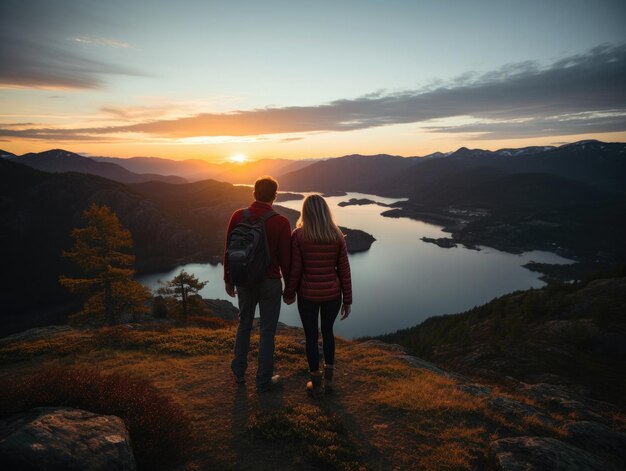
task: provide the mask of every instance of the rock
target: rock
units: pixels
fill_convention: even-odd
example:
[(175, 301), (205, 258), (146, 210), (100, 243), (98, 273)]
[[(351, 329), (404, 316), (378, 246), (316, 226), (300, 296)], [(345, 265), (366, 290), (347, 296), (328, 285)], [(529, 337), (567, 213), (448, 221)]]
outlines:
[(496, 470), (505, 471), (549, 471), (553, 470), (582, 471), (616, 471), (618, 468), (600, 458), (578, 448), (555, 439), (542, 437), (526, 437), (507, 438), (498, 440), (491, 443), (489, 451), (489, 459)]
[(470, 394), (474, 396), (481, 397), (486, 397), (492, 395), (491, 389), (483, 385), (472, 383), (470, 384), (463, 384), (458, 386), (458, 390), (459, 389)]
[(385, 350), (394, 353), (405, 355), (407, 352), (406, 348), (400, 345), (396, 344), (389, 343), (376, 339), (370, 339), (364, 341), (356, 342), (351, 346), (352, 348), (359, 349), (363, 348), (367, 349), (374, 348)]
[(135, 464), (129, 436), (123, 421), (119, 417), (101, 415), (79, 409), (46, 407), (39, 407), (24, 413), (14, 415), (0, 422), (0, 462), (5, 470), (55, 471), (135, 471)]
[(517, 401), (502, 397), (493, 397), (488, 400), (488, 404), (495, 410), (505, 415), (513, 415), (534, 417), (540, 420), (544, 424), (550, 426), (554, 426), (555, 422), (549, 417), (538, 410), (526, 404)]
[(583, 394), (574, 390), (573, 386), (560, 386), (544, 383), (538, 383), (536, 384), (528, 384), (520, 388), (520, 392), (529, 396), (541, 405), (557, 412), (564, 413), (575, 412), (579, 420), (590, 420), (596, 422), (607, 422), (603, 416), (609, 416), (618, 412), (617, 408), (613, 405), (608, 403), (591, 399), (587, 397)]
[(614, 459), (619, 462), (626, 463), (626, 433), (614, 431), (605, 425), (589, 421), (581, 421), (577, 422), (572, 422), (566, 425), (565, 428), (569, 436), (570, 441), (577, 446), (592, 453), (609, 457)]
[(5, 342), (33, 340), (44, 337), (50, 337), (71, 330), (71, 327), (67, 325), (53, 325), (49, 326), (33, 328), (11, 335), (1, 338), (0, 343)]
[(353, 253), (367, 251), (371, 246), (376, 239), (371, 235), (361, 230), (342, 227), (339, 227), (345, 235), (346, 233), (346, 240), (347, 248), (349, 253)]
[(227, 320), (235, 320), (238, 318), (239, 310), (231, 302), (227, 300), (217, 299), (207, 299), (203, 298), (204, 303), (213, 313), (217, 317)]

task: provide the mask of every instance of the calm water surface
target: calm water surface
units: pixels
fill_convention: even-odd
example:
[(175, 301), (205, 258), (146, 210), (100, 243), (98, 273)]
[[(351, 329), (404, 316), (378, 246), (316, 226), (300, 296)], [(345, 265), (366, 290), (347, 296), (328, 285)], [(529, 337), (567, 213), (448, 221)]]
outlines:
[[(366, 198), (385, 203), (391, 203), (399, 200), (351, 192), (347, 196), (326, 198), (339, 225), (364, 230), (377, 238), (368, 252), (350, 255), (354, 301), (352, 313), (348, 319), (336, 322), (334, 330), (337, 334), (348, 338), (385, 333), (416, 325), (429, 316), (461, 312), (512, 291), (544, 286), (538, 275), (520, 266), (530, 261), (553, 263), (570, 263), (570, 261), (552, 253), (535, 251), (514, 256), (485, 246), (479, 251), (459, 247), (447, 249), (421, 241), (421, 237), (443, 237), (450, 236), (438, 226), (405, 218), (387, 218), (379, 215), (388, 208), (374, 205), (338, 207), (337, 203), (354, 198)], [(200, 292), (203, 297), (229, 299), (236, 305), (236, 300), (228, 297), (224, 290), (222, 265), (198, 264), (187, 264), (167, 272), (143, 276), (138, 280), (153, 290), (158, 286), (157, 279), (169, 280), (183, 269), (210, 283)], [(290, 325), (302, 326), (295, 305), (282, 305), (280, 321)], [(280, 202), (282, 206), (300, 210), (302, 201)]]

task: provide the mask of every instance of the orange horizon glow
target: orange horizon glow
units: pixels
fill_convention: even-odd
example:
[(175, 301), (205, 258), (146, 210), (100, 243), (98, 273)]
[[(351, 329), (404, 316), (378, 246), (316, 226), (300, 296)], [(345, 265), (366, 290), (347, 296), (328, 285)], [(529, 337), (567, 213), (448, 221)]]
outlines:
[(451, 152), (461, 147), (478, 148), (494, 151), (503, 148), (516, 148), (537, 145), (560, 145), (581, 140), (595, 139), (607, 142), (626, 142), (626, 133), (603, 133), (539, 137), (520, 139), (486, 140), (470, 139), (465, 136), (419, 132), (414, 125), (397, 125), (393, 126), (351, 131), (313, 134), (291, 142), (269, 141), (220, 143), (216, 144), (182, 144), (174, 140), (170, 142), (155, 142), (137, 140), (129, 142), (79, 142), (10, 140), (0, 141), (0, 149), (18, 155), (33, 152), (40, 152), (57, 148), (93, 156), (104, 156), (126, 158), (141, 156), (163, 158), (175, 160), (198, 159), (213, 163), (236, 162), (243, 164), (265, 159), (285, 158), (294, 160), (336, 157), (353, 154), (371, 155), (376, 154), (387, 154), (403, 156), (422, 156), (437, 152)]

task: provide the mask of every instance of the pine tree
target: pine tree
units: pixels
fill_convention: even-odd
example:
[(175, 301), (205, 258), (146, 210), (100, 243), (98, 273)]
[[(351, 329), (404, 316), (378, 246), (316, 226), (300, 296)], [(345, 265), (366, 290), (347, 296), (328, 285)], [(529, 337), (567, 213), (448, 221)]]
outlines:
[(163, 285), (157, 290), (157, 294), (167, 297), (172, 297), (179, 301), (182, 311), (182, 320), (186, 323), (189, 312), (189, 297), (197, 294), (209, 281), (201, 281), (195, 276), (184, 271), (184, 270), (171, 280), (164, 283), (160, 281), (158, 282)]
[(82, 214), (87, 222), (86, 227), (73, 229), (71, 234), (75, 242), (71, 250), (63, 252), (63, 256), (68, 257), (80, 267), (84, 274), (84, 278), (71, 278), (61, 275), (58, 281), (72, 293), (88, 292), (92, 295), (85, 303), (81, 317), (90, 318), (103, 318), (107, 325), (115, 325), (119, 320), (122, 313), (131, 313), (136, 321), (141, 314), (149, 311), (146, 302), (152, 295), (149, 290), (133, 279), (134, 271), (132, 266), (136, 257), (126, 252), (133, 247), (131, 233), (122, 227), (117, 216), (109, 207), (93, 204)]

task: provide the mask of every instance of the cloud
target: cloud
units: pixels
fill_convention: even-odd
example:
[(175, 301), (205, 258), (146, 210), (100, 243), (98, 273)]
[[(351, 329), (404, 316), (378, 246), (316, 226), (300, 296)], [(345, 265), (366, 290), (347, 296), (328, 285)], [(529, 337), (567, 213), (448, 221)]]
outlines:
[(81, 43), (93, 44), (111, 47), (114, 48), (128, 48), (132, 46), (127, 42), (114, 39), (98, 37), (86, 36), (80, 36), (78, 37), (71, 38), (73, 41)]
[[(343, 99), (316, 106), (278, 108), (274, 107), (227, 113), (205, 113), (174, 119), (156, 119), (140, 123), (118, 126), (66, 129), (30, 129), (15, 131), (13, 136), (34, 139), (54, 139), (57, 133), (70, 140), (73, 134), (78, 139), (115, 133), (143, 133), (150, 136), (173, 139), (218, 136), (246, 136), (352, 130), (403, 123), (422, 123), (432, 131), (487, 133), (492, 139), (523, 133), (527, 135), (574, 134), (580, 132), (605, 132), (626, 130), (624, 115), (626, 108), (626, 45), (615, 46), (603, 45), (582, 54), (564, 58), (546, 67), (533, 62), (514, 63), (485, 74), (468, 73), (449, 82), (436, 84), (424, 89), (394, 93), (377, 92), (354, 99)], [(454, 127), (433, 125), (432, 120), (457, 116), (472, 116), (479, 124)], [(0, 136), (7, 136), (7, 130), (0, 130)]]
[(626, 131), (626, 111), (610, 113), (601, 113), (593, 112), (534, 118), (522, 120), (502, 121), (468, 124), (457, 126), (426, 126), (425, 129), (435, 132), (474, 134), (470, 139), (509, 139), (548, 136), (589, 134)]
[(102, 87), (107, 76), (112, 74), (138, 76), (142, 74), (130, 67), (93, 59), (93, 55), (80, 46), (77, 42), (105, 45), (112, 47), (124, 47), (127, 43), (117, 40), (75, 34), (71, 28), (89, 28), (98, 24), (92, 12), (94, 5), (80, 2), (66, 2), (63, 6), (56, 2), (35, 2), (28, 0), (2, 0), (0, 7), (0, 65), (0, 88), (85, 89), (90, 89)]

